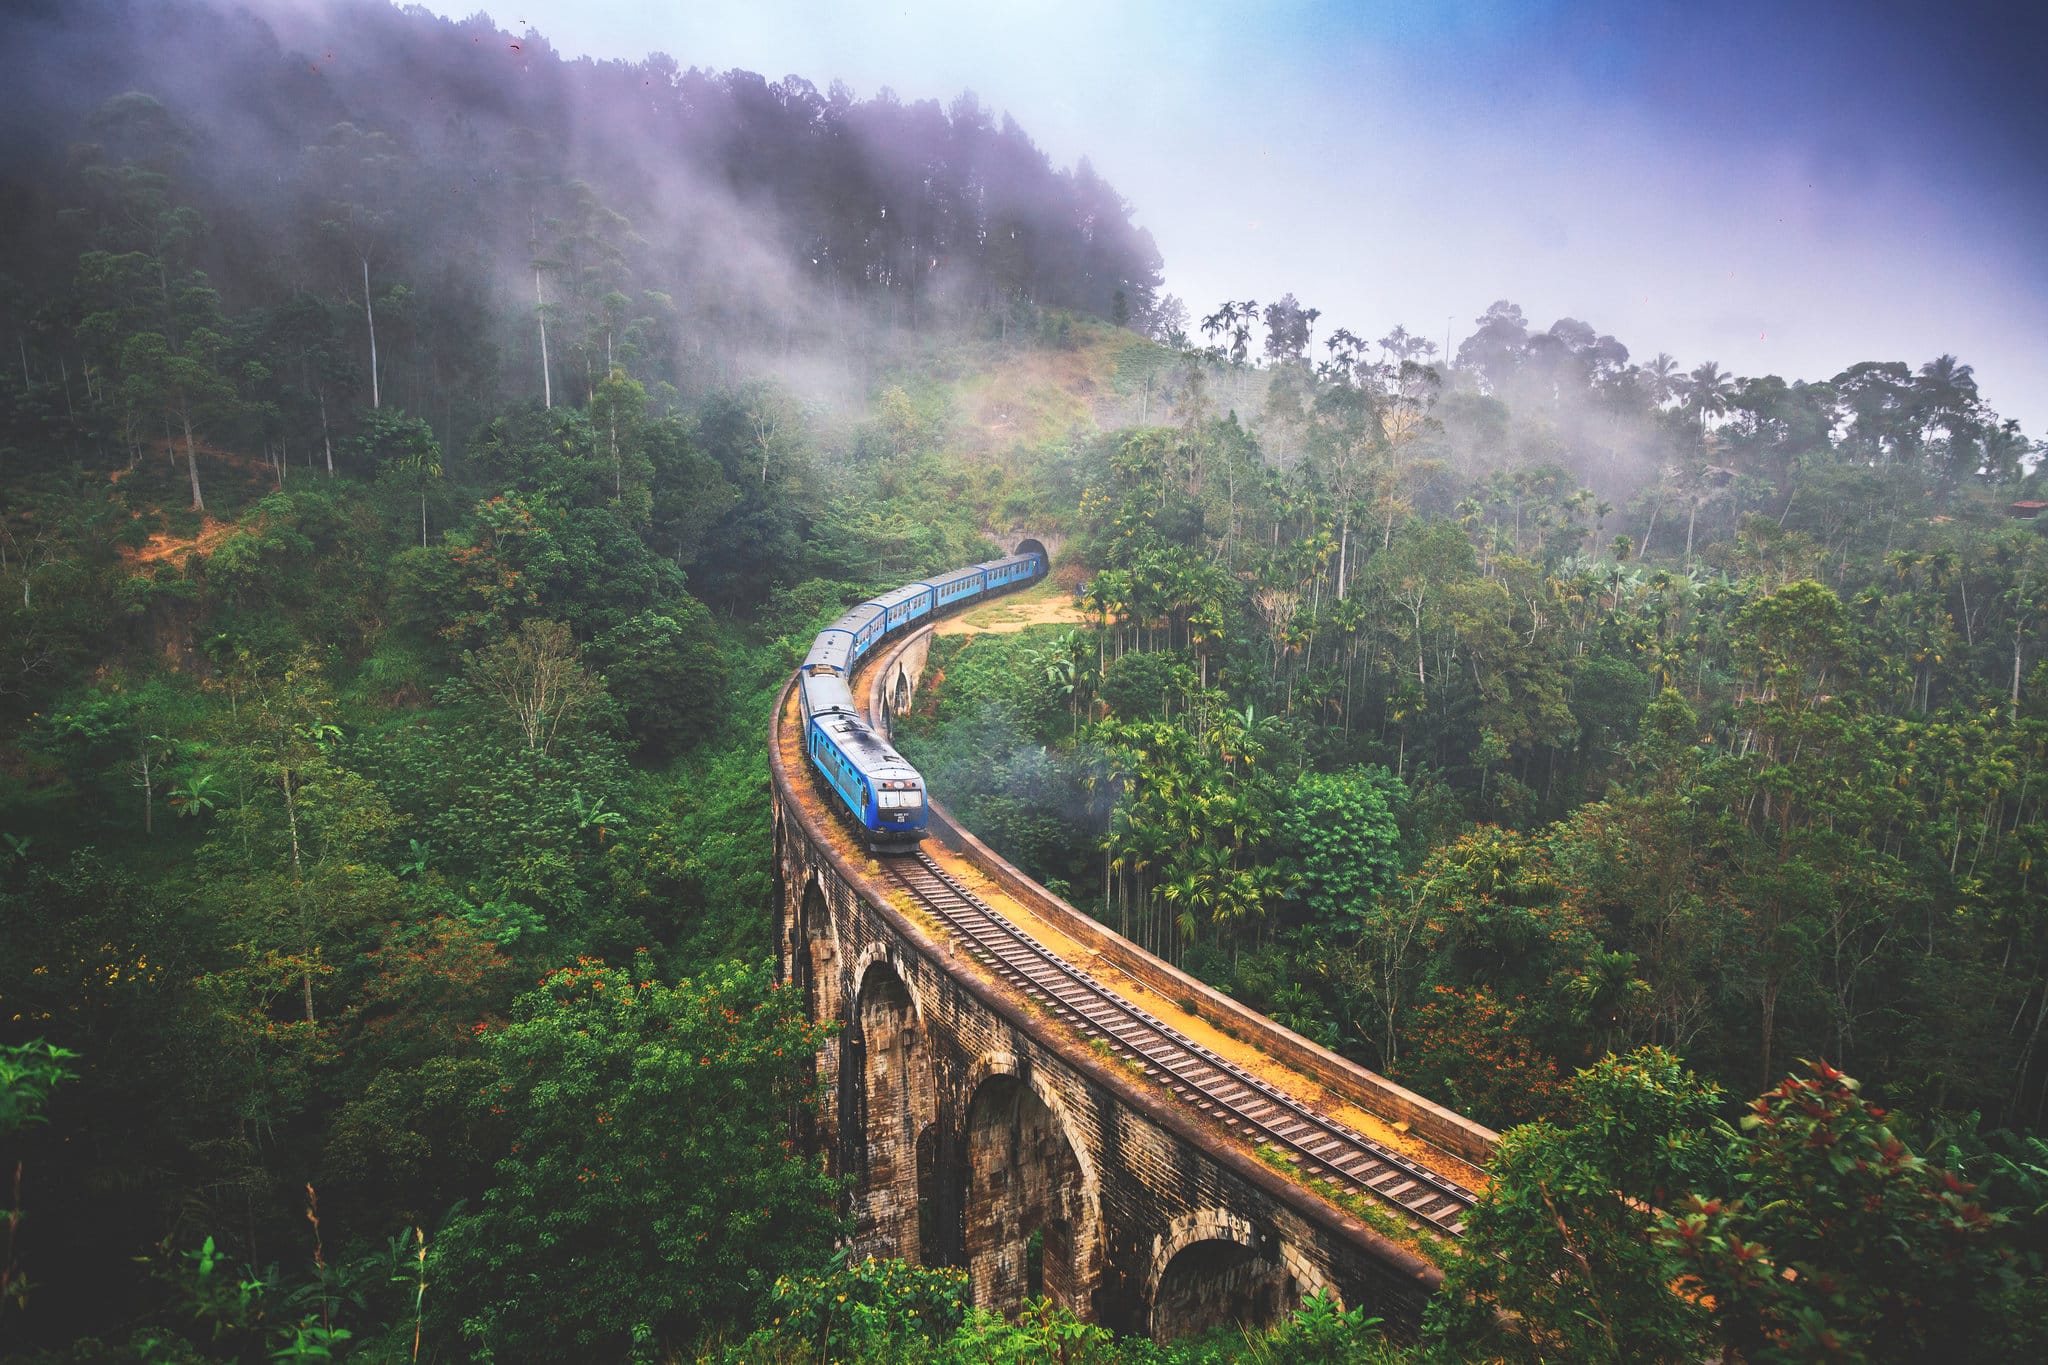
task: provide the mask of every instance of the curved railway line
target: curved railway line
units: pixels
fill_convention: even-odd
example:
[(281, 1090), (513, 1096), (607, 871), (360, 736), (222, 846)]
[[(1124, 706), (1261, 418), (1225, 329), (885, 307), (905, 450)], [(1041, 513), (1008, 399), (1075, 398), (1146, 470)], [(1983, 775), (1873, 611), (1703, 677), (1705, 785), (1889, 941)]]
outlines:
[[(1429, 1235), (1458, 1238), (1484, 1186), (1483, 1162), (1493, 1134), (1319, 1050), (1156, 961), (1051, 896), (972, 837), (933, 801), (933, 842), (892, 855), (858, 857), (842, 873), (868, 885), (867, 897), (922, 925), (972, 962), (968, 973), (1017, 1000), (1046, 1025), (1076, 1041), (1207, 1132), (1274, 1168), (1277, 1153), (1315, 1198), (1339, 1206), (1367, 1199)], [(886, 737), (893, 705), (884, 697), (891, 673), (929, 626), (855, 664), (847, 679), (857, 713)], [(843, 856), (861, 842), (853, 822), (835, 803), (809, 795), (808, 781), (792, 794), (809, 823), (827, 825)], [(802, 741), (784, 729), (775, 754), (794, 772), (805, 766)], [(1148, 997), (1176, 1000), (1191, 1022), (1177, 1027), (1146, 1006)], [(800, 726), (798, 709), (785, 692), (778, 726)]]
[(1156, 1016), (1109, 991), (1000, 914), (921, 852), (881, 861), (884, 877), (960, 938), (967, 951), (990, 971), (1090, 1040), (1131, 1061), (1177, 1098), (1250, 1140), (1268, 1143), (1294, 1157), (1304, 1175), (1322, 1178), (1394, 1206), (1440, 1232), (1457, 1236), (1476, 1197), (1472, 1191), (1334, 1120), (1319, 1115), (1269, 1083), (1220, 1056)]

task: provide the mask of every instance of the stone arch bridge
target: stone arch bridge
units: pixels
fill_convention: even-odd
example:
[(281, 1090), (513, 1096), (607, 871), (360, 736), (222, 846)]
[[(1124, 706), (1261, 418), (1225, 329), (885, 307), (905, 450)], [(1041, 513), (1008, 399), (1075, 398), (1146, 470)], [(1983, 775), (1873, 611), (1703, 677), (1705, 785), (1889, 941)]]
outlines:
[[(1315, 1164), (1316, 1136), (1298, 1138), (1302, 1167), (1282, 1169), (1250, 1125), (1197, 1094), (1180, 1094), (1048, 998), (1035, 998), (893, 881), (900, 859), (870, 860), (821, 800), (804, 764), (791, 695), (782, 695), (771, 736), (779, 977), (801, 987), (812, 1017), (839, 1025), (818, 1059), (825, 1096), (809, 1138), (851, 1182), (856, 1252), (967, 1268), (977, 1304), (1008, 1311), (1041, 1294), (1115, 1329), (1169, 1338), (1228, 1322), (1266, 1325), (1319, 1289), (1383, 1318), (1396, 1333), (1411, 1334), (1441, 1274), (1425, 1253), (1443, 1231), (1388, 1201), (1373, 1227), (1300, 1177)], [(1248, 1064), (1292, 1100), (1376, 1131), (1414, 1160), (1413, 1179), (1372, 1177), (1395, 1191), (1438, 1176), (1474, 1187), (1495, 1135), (1303, 1040), (1130, 945), (1024, 877), (933, 806), (939, 870), (1096, 977), (1207, 1038), (1249, 1044)], [(906, 702), (923, 663), (926, 631), (882, 651), (858, 682), (872, 714)], [(1355, 1159), (1326, 1147), (1332, 1182)], [(1279, 1134), (1300, 1131), (1282, 1114)]]

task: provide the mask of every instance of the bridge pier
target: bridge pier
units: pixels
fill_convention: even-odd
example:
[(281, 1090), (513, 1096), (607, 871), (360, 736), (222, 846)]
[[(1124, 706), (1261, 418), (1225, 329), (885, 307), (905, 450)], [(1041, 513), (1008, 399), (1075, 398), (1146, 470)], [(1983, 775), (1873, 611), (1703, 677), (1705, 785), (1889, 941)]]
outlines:
[(886, 956), (871, 951), (859, 976), (861, 984), (845, 1046), (858, 1080), (853, 1092), (854, 1116), (848, 1128), (856, 1187), (856, 1252), (920, 1262), (926, 1260), (920, 1207), (937, 1172), (920, 1171), (920, 1140), (937, 1127), (937, 1096), (929, 1048), (907, 986)]

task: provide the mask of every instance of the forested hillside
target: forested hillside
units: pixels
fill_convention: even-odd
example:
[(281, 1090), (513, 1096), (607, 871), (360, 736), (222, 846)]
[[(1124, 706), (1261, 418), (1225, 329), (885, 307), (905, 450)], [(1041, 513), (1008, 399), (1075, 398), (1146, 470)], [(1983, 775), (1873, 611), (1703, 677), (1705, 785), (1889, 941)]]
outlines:
[[(1899, 1096), (2029, 1126), (2041, 1121), (2048, 956), (2035, 863), (2044, 835), (2041, 673), (2048, 550), (2030, 505), (2032, 446), (1987, 408), (1958, 360), (1853, 365), (1825, 384), (1630, 363), (1626, 347), (1569, 318), (1539, 332), (1506, 303), (1489, 310), (1446, 372), (1404, 332), (1367, 348), (1341, 330), (1310, 353), (1300, 304), (1229, 305), (1206, 320), (1215, 347), (1167, 371), (1179, 424), (1105, 437), (1084, 454), (1080, 541), (1096, 634), (1073, 634), (994, 670), (992, 723), (1016, 724), (1035, 795), (1019, 804), (1021, 850), (1155, 949), (1228, 979), (1304, 1027), (1499, 1123), (1541, 1114), (1547, 1077), (1624, 1042), (1674, 1046), (1734, 1087), (1762, 1084), (1791, 1058), (1820, 1056), (1875, 1071)], [(1525, 1070), (1512, 1078), (1462, 1030), (1501, 1040)], [(1258, 404), (1216, 418), (1209, 390), (1242, 387)], [(1001, 779), (967, 760), (956, 775), (972, 789)], [(1265, 367), (1242, 364), (1263, 331)], [(1473, 914), (1474, 896), (1514, 914)]]
[(999, 531), (1057, 537), (1056, 582), (1095, 624), (937, 647), (938, 685), (903, 742), (973, 827), (1105, 922), (1323, 1042), (1512, 1133), (1473, 1238), (1423, 1349), (1446, 1359), (1891, 1359), (2035, 1349), (2048, 1197), (2048, 909), (2035, 863), (2048, 841), (2048, 679), (2039, 452), (1951, 355), (1870, 361), (1806, 383), (1650, 359), (1571, 318), (1539, 330), (1506, 302), (1477, 318), (1454, 358), (1397, 326), (1373, 342), (1291, 297), (1188, 317), (1130, 207), (1085, 164), (1058, 169), (1006, 115), (680, 65), (565, 60), (540, 36), (363, 1), (249, 12), (196, 1), (34, 0), (3, 21), (25, 62), (0, 115), (0, 1184), (0, 1353), (29, 1360), (1396, 1359), (1361, 1313), (1316, 1302), (1279, 1331), (1163, 1348), (1111, 1339), (1042, 1304), (1011, 1325), (972, 1313), (957, 1273), (837, 1262), (842, 1190), (790, 1137), (819, 1035), (768, 972), (767, 708), (818, 624), (875, 590), (994, 553)]
[[(457, 24), (371, 0), (281, 10), (275, 24), (212, 4), (49, 1), (14, 8), (10, 31), (38, 53), (0, 117), (7, 167), (0, 315), (31, 396), (13, 409), (7, 439), (48, 459), (131, 456), (166, 421), (165, 376), (186, 375), (171, 420), (269, 459), (324, 468), (350, 408), (403, 408), (452, 446), (509, 395), (586, 405), (613, 365), (688, 396), (769, 369), (802, 376), (810, 393), (859, 398), (893, 329), (964, 322), (999, 335), (1043, 306), (1127, 319), (1151, 309), (1160, 258), (1122, 200), (1086, 166), (1056, 170), (1020, 127), (962, 96), (949, 106), (681, 67), (663, 56), (633, 65), (562, 60), (539, 34), (506, 35), (481, 18)], [(134, 349), (136, 335), (161, 337), (161, 354)]]
[[(994, 553), (981, 532), (1027, 478), (939, 459), (951, 385), (1089, 325), (1055, 306), (1125, 320), (1151, 307), (1158, 257), (1113, 192), (1085, 170), (1055, 170), (1018, 127), (960, 99), (949, 110), (731, 73), (562, 61), (538, 39), (371, 4), (293, 11), (268, 22), (212, 5), (104, 4), (17, 7), (8, 30), (39, 53), (5, 107), (0, 315), (10, 360), (0, 384), (0, 828), (6, 835), (0, 1026), (9, 1050), (0, 1136), (22, 1161), (0, 1318), (7, 1351), (94, 1338), (144, 1359), (330, 1349), (409, 1340), (423, 1310), (433, 1359), (460, 1355), (468, 1322), (511, 1356), (627, 1342), (638, 1322), (667, 1344), (747, 1314), (777, 1272), (813, 1263), (838, 1230), (831, 1184), (783, 1142), (812, 1038), (766, 981), (766, 703), (817, 619), (895, 579)], [(602, 1169), (631, 1198), (700, 1212), (615, 1248), (623, 1271), (600, 1305), (586, 1283), (534, 1292), (514, 1227)], [(544, 1071), (614, 1093), (600, 1107), (648, 1152), (580, 1152), (587, 1106), (534, 1079)], [(709, 1031), (672, 1082), (647, 1077), (638, 1038), (676, 1047), (687, 1029)], [(609, 1001), (616, 1074), (564, 1052)], [(388, 1282), (426, 1246), (435, 1269), (428, 1299)], [(572, 1218), (607, 1240), (619, 1219), (590, 1201)]]

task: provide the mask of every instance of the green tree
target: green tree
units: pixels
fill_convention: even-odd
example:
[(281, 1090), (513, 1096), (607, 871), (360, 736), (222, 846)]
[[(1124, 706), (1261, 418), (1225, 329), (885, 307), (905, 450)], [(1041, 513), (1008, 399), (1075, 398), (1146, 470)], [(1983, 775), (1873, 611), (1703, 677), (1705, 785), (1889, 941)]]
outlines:
[(590, 398), (589, 421), (602, 443), (604, 457), (612, 467), (613, 496), (623, 504), (629, 504), (628, 518), (636, 526), (646, 526), (651, 515), (652, 501), (650, 489), (651, 467), (642, 447), (642, 432), (645, 425), (647, 400), (644, 386), (618, 369), (614, 369), (595, 387)]
[(319, 227), (342, 245), (360, 268), (365, 319), (372, 410), (381, 409), (381, 385), (371, 281), (372, 264), (392, 245), (397, 205), (404, 191), (400, 181), (408, 165), (389, 135), (344, 121), (331, 127), (321, 143), (304, 151), (309, 187), (324, 200), (325, 217)]
[(422, 549), (428, 545), (428, 494), (430, 486), (442, 477), (442, 451), (430, 425), (395, 408), (377, 409), (364, 416), (361, 431), (354, 442), (357, 453), (378, 476), (405, 485), (416, 495), (418, 501), (420, 542)]
[(220, 371), (220, 358), (226, 339), (210, 329), (200, 329), (176, 347), (160, 333), (146, 332), (131, 337), (122, 348), (121, 364), (125, 374), (123, 399), (132, 411), (161, 417), (166, 424), (176, 422), (183, 434), (192, 510), (202, 512), (206, 509), (196, 462), (196, 430), (233, 415), (238, 399), (233, 385)]
[(369, 925), (390, 911), (397, 894), (396, 878), (375, 859), (393, 834), (394, 816), (381, 791), (344, 761), (344, 735), (336, 722), (337, 702), (317, 658), (303, 650), (274, 669), (260, 668), (244, 654), (215, 683), (232, 700), (229, 715), (217, 717), (219, 753), (235, 775), (239, 800), (217, 820), (200, 860), (239, 935), (237, 965), (210, 979), (230, 1015), (258, 1039), (272, 1034), (268, 1013), (287, 983), (296, 983), (307, 1034), (319, 1028), (315, 984), (352, 964)]
[(519, 735), (528, 751), (551, 753), (564, 727), (605, 696), (604, 682), (581, 667), (580, 652), (566, 623), (529, 619), (516, 632), (488, 648), (463, 655), (466, 679), (478, 694), (495, 703)]
[(1422, 994), (1406, 1012), (1403, 1048), (1386, 1061), (1389, 1072), (1404, 1085), (1494, 1128), (1535, 1119), (1555, 1106), (1558, 1088), (1558, 1064), (1531, 1038), (1522, 1018), (1526, 1011), (1504, 1005), (1483, 985), (1465, 990), (1441, 984)]
[(952, 1268), (924, 1268), (896, 1260), (869, 1259), (847, 1262), (842, 1251), (828, 1270), (815, 1274), (795, 1274), (779, 1277), (761, 1313), (772, 1321), (755, 1339), (756, 1344), (774, 1343), (789, 1348), (808, 1349), (816, 1361), (889, 1359), (906, 1348), (929, 1350), (948, 1341), (968, 1315), (971, 1289), (966, 1271)]
[(1735, 376), (1721, 370), (1718, 362), (1709, 360), (1702, 363), (1689, 373), (1683, 386), (1686, 405), (1695, 415), (1699, 439), (1704, 444), (1706, 420), (1727, 412), (1735, 395)]
[(1291, 789), (1279, 823), (1298, 851), (1300, 865), (1297, 887), (1313, 929), (1352, 930), (1362, 925), (1375, 903), (1393, 888), (1402, 870), (1402, 838), (1397, 815), (1406, 802), (1406, 786), (1383, 767), (1359, 767), (1332, 774), (1306, 773)]
[(657, 757), (671, 756), (712, 731), (723, 716), (726, 666), (713, 637), (713, 625), (707, 608), (687, 596), (658, 609), (642, 612), (594, 639), (590, 649), (609, 693), (625, 708), (628, 728), (646, 752)]
[[(0, 1138), (10, 1137), (29, 1124), (43, 1121), (41, 1111), (55, 1085), (74, 1076), (64, 1064), (76, 1058), (76, 1053), (38, 1039), (22, 1044), (0, 1044)], [(6, 1292), (0, 1292), (0, 1302), (7, 1298)]]
[(1435, 1347), (1451, 1359), (1529, 1362), (1568, 1360), (1620, 1365), (1659, 1362), (1686, 1365), (1702, 1360), (1708, 1327), (1702, 1305), (1672, 1290), (1665, 1259), (1649, 1237), (1657, 1207), (1716, 1175), (1719, 1143), (1709, 1123), (1720, 1092), (1661, 1049), (1642, 1049), (1584, 1070), (1569, 1085), (1564, 1117), (1515, 1128), (1504, 1135), (1490, 1166), (1490, 1187), (1468, 1217), (1462, 1252), (1447, 1269), (1444, 1289), (1428, 1306), (1425, 1327)]
[(491, 1034), (488, 1053), (497, 1076), (480, 1101), (504, 1118), (507, 1140), (495, 1183), (476, 1210), (459, 1218), (443, 1237), (449, 1308), (474, 1359), (654, 1359), (661, 1350), (684, 1347), (704, 1328), (740, 1319), (767, 1295), (779, 1273), (821, 1259), (841, 1230), (832, 1212), (837, 1187), (815, 1158), (797, 1153), (786, 1138), (791, 1110), (810, 1101), (810, 1059), (821, 1043), (820, 1029), (805, 1018), (798, 991), (768, 985), (764, 969), (729, 965), (671, 987), (653, 979), (654, 965), (643, 956), (628, 970), (590, 961), (556, 971), (516, 1004), (511, 1024)]
[(1424, 916), (1423, 939), (1429, 962), (1427, 974), (1430, 982), (1455, 985), (1485, 984), (1506, 997), (1536, 994), (1558, 971), (1577, 966), (1594, 939), (1571, 886), (1564, 881), (1547, 846), (1532, 836), (1484, 825), (1433, 852), (1418, 870), (1411, 890)]

